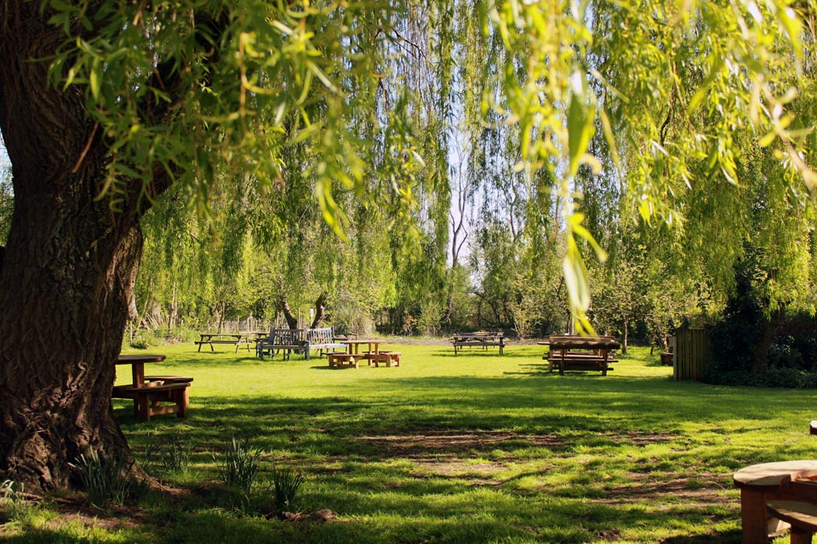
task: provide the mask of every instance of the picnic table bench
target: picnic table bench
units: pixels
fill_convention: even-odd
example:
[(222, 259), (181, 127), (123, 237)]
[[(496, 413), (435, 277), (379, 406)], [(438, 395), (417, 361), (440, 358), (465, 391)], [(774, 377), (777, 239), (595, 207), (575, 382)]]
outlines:
[(258, 333), (201, 333), (199, 341), (193, 342), (198, 345), (198, 352), (200, 352), (202, 345), (206, 344), (210, 346), (213, 353), (214, 351), (214, 344), (228, 344), (235, 345), (235, 352), (237, 353), (239, 348), (242, 344), (246, 345), (248, 351), (250, 351), (250, 336), (257, 336)]
[(550, 349), (543, 358), (548, 361), (550, 373), (557, 369), (562, 376), (566, 370), (591, 371), (600, 371), (604, 377), (611, 370), (610, 365), (618, 361), (612, 355), (612, 350), (619, 349), (620, 345), (613, 337), (605, 336), (593, 336), (553, 335), (546, 340), (538, 343), (542, 345), (548, 345)]
[(454, 352), (456, 356), (463, 347), (483, 347), (485, 351), (490, 347), (499, 347), (499, 354), (503, 356), (503, 351), (505, 344), (505, 339), (504, 334), (497, 332), (480, 331), (472, 333), (461, 333), (453, 335), (451, 341), (454, 347)]
[(817, 528), (817, 483), (817, 460), (794, 460), (788, 461), (765, 463), (745, 467), (734, 473), (733, 480), (734, 484), (740, 491), (742, 544), (768, 544), (770, 537), (786, 529), (789, 523), (792, 527), (792, 544), (803, 544), (811, 542), (811, 535)]
[(132, 384), (113, 386), (112, 398), (124, 398), (133, 400), (135, 414), (139, 420), (149, 422), (152, 416), (175, 413), (180, 418), (185, 418), (189, 404), (189, 388), (194, 378), (177, 376), (146, 376), (144, 372), (144, 365), (148, 362), (160, 362), (166, 360), (164, 355), (135, 354), (131, 355), (121, 355), (117, 358), (116, 365), (130, 364), (132, 368)]

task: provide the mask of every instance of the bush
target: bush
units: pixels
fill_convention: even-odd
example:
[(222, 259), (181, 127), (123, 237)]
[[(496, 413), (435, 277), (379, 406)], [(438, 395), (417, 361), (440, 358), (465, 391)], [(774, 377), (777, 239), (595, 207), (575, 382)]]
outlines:
[(711, 373), (703, 380), (714, 385), (739, 386), (745, 386), (775, 388), (808, 389), (817, 389), (817, 373), (793, 368), (771, 368), (767, 373), (761, 374), (744, 371), (733, 371), (718, 373)]
[(130, 347), (137, 349), (148, 349), (151, 344), (149, 339), (149, 335), (143, 331), (140, 331), (129, 343)]

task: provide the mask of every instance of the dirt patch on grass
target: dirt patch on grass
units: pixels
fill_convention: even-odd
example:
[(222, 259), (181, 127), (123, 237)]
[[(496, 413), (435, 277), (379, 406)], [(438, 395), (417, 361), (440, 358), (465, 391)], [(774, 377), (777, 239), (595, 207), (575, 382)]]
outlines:
[(665, 509), (670, 509), (672, 505), (682, 501), (686, 507), (706, 507), (716, 504), (724, 504), (724, 498), (721, 493), (722, 487), (719, 482), (719, 475), (712, 473), (696, 473), (694, 477), (680, 473), (628, 473), (629, 484), (615, 487), (606, 491), (604, 498), (591, 501), (601, 504), (615, 504), (641, 500), (660, 501), (661, 497), (666, 497)]
[[(569, 449), (581, 436), (572, 437), (553, 434), (527, 434), (504, 431), (476, 431), (424, 431), (411, 434), (364, 436), (356, 438), (357, 443), (369, 445), (388, 457), (420, 458), (446, 456), (458, 456), (465, 452), (478, 454), (491, 452), (495, 450), (533, 448), (544, 448), (557, 452)], [(630, 444), (638, 446), (670, 442), (675, 439), (674, 435), (632, 431), (623, 433), (587, 433), (593, 436), (608, 439), (617, 444)]]
[(500, 462), (483, 462), (475, 463), (464, 460), (452, 460), (445, 462), (440, 462), (428, 459), (418, 461), (420, 470), (412, 472), (411, 476), (415, 478), (440, 477), (447, 478), (455, 478), (464, 481), (473, 486), (498, 486), (502, 484), (501, 480), (495, 479), (491, 476), (506, 469), (505, 464)]
[(438, 432), (423, 432), (407, 435), (394, 435), (364, 436), (357, 438), (358, 442), (366, 444), (383, 452), (384, 456), (392, 457), (397, 456), (406, 458), (455, 457), (465, 452), (474, 453), (485, 453), (500, 449), (539, 447), (556, 450), (565, 448), (565, 438), (554, 434), (542, 435), (523, 434), (504, 431), (480, 431), (458, 432), (440, 431)]

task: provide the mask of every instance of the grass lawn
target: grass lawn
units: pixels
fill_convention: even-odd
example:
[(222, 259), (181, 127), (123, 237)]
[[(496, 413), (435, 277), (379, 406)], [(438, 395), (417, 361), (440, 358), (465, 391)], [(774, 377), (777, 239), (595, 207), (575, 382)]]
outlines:
[[(579, 543), (606, 542), (673, 543), (740, 542), (739, 497), (731, 482), (732, 473), (747, 464), (816, 457), (817, 437), (808, 436), (808, 422), (817, 415), (817, 392), (717, 387), (671, 380), (671, 369), (659, 366), (646, 348), (633, 348), (606, 378), (594, 373), (548, 374), (541, 358), (542, 346), (510, 345), (501, 358), (496, 351), (466, 351), (455, 357), (449, 345), (387, 345), (402, 352), (401, 368), (330, 369), (324, 359), (260, 360), (245, 351), (234, 354), (229, 346), (217, 346), (219, 353), (200, 352), (191, 343), (149, 349), (169, 356), (164, 364), (148, 364), (147, 373), (194, 376), (189, 418), (159, 417), (147, 424), (135, 422), (129, 401), (115, 401), (115, 407), (138, 460), (144, 460), (149, 446), (176, 443), (193, 452), (188, 471), (158, 474), (176, 489), (172, 494), (148, 494), (135, 505), (70, 512), (55, 499), (0, 527), (1, 542), (230, 543)], [(231, 437), (249, 438), (252, 445), (265, 449), (261, 477), (266, 479), (273, 465), (298, 469), (307, 476), (295, 506), (304, 513), (330, 508), (339, 521), (322, 523), (269, 520), (260, 514), (273, 495), (262, 483), (248, 505), (223, 489), (215, 460)]]

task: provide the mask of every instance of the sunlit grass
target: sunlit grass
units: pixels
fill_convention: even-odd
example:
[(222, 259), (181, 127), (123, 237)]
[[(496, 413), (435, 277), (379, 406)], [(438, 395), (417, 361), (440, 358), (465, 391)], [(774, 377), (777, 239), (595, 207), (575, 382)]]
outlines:
[[(330, 369), (324, 359), (259, 360), (245, 351), (235, 354), (222, 345), (219, 353), (197, 353), (192, 343), (151, 349), (168, 355), (166, 363), (148, 365), (147, 373), (194, 376), (188, 419), (161, 416), (146, 424), (135, 421), (129, 401), (115, 401), (115, 408), (138, 459), (142, 460), (148, 444), (179, 441), (192, 453), (187, 471), (161, 475), (177, 486), (195, 490), (186, 501), (146, 500), (141, 522), (150, 542), (260, 542), (405, 543), (654, 542), (739, 542), (739, 502), (730, 477), (740, 467), (757, 462), (814, 457), (815, 442), (806, 429), (815, 409), (815, 392), (719, 387), (672, 381), (670, 368), (659, 366), (648, 349), (636, 348), (605, 378), (596, 373), (549, 374), (545, 369), (540, 345), (511, 345), (501, 358), (496, 351), (467, 351), (455, 357), (449, 345), (389, 345), (403, 353), (400, 368)], [(219, 489), (217, 464), (212, 457), (234, 436), (265, 450), (261, 477), (275, 465), (296, 468), (307, 476), (295, 504), (303, 513), (330, 508), (342, 523), (281, 522), (234, 508)], [(121, 542), (125, 529), (95, 529), (94, 542)], [(0, 532), (0, 540), (29, 541), (31, 531), (19, 528)], [(272, 491), (260, 491), (254, 499), (259, 506), (271, 501)], [(85, 542), (90, 538), (77, 536), (52, 541)]]

